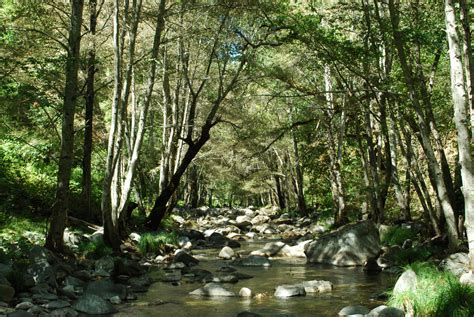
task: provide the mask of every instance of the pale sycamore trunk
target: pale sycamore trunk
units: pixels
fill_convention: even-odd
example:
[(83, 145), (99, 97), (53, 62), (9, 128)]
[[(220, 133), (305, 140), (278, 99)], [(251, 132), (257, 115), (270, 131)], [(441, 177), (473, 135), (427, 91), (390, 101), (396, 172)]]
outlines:
[(449, 49), (451, 88), (454, 110), (454, 120), (456, 127), (459, 158), (459, 163), (461, 167), (462, 188), (465, 204), (465, 223), (471, 260), (471, 266), (474, 265), (474, 168), (472, 158), (470, 132), (468, 126), (468, 118), (467, 109), (468, 101), (463, 71), (462, 56), (460, 45), (460, 41), (456, 23), (456, 17), (454, 4), (453, 0), (445, 0), (445, 12), (446, 30), (448, 41)]

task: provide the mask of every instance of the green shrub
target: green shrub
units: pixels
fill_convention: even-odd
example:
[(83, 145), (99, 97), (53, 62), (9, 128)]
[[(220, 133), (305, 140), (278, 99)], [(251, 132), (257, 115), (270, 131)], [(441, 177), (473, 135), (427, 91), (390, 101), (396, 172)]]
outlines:
[(415, 316), (426, 317), (449, 317), (447, 316), (457, 317), (472, 316), (474, 313), (474, 287), (461, 284), (458, 279), (450, 273), (439, 271), (435, 266), (425, 263), (414, 263), (406, 268), (411, 269), (417, 274), (418, 281), (416, 290), (404, 292), (396, 295), (392, 294), (388, 302), (389, 305), (405, 309), (410, 306), (413, 311)]
[(114, 250), (104, 243), (103, 239), (97, 239), (95, 240), (91, 240), (81, 244), (78, 247), (78, 252), (83, 254), (85, 257), (90, 258), (97, 259), (103, 257), (107, 255), (112, 255)]
[(177, 234), (174, 232), (167, 232), (163, 231), (158, 233), (150, 232), (144, 233), (141, 237), (138, 244), (138, 248), (142, 254), (149, 254), (158, 252), (164, 244), (177, 244)]
[(410, 239), (415, 240), (417, 239), (417, 235), (415, 234), (413, 230), (407, 228), (397, 227), (392, 227), (385, 233), (381, 236), (381, 240), (382, 244), (389, 245), (389, 246), (398, 245), (402, 245), (405, 240)]

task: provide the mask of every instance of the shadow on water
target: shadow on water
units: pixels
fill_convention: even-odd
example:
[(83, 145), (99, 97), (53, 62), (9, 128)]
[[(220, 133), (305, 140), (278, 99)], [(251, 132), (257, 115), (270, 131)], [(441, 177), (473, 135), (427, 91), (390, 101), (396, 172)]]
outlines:
[[(270, 268), (253, 267), (236, 267), (239, 272), (252, 275), (252, 279), (242, 280), (235, 284), (224, 284), (224, 287), (238, 294), (240, 288), (247, 287), (251, 289), (253, 294), (265, 294), (256, 298), (248, 299), (237, 297), (213, 298), (193, 296), (188, 293), (204, 285), (200, 283), (187, 283), (185, 278), (179, 286), (159, 282), (152, 285), (147, 293), (142, 296), (133, 306), (124, 308), (117, 316), (142, 316), (185, 317), (232, 317), (243, 311), (248, 311), (266, 316), (296, 316), (300, 317), (313, 316), (337, 316), (337, 312), (345, 306), (358, 304), (373, 308), (382, 303), (372, 299), (394, 285), (395, 277), (389, 274), (369, 275), (364, 274), (361, 268), (346, 268), (327, 265), (314, 265), (306, 264), (306, 259), (274, 259)], [(273, 297), (274, 290), (278, 285), (295, 283), (307, 280), (329, 280), (335, 285), (332, 293), (318, 294), (309, 294), (303, 297), (293, 297), (285, 299)], [(194, 256), (200, 259), (199, 268), (208, 270), (215, 273), (218, 268), (230, 262), (217, 259), (218, 250), (193, 250)], [(242, 243), (242, 250), (254, 250), (263, 246), (264, 241)], [(148, 302), (152, 303), (159, 299), (168, 303), (160, 305), (142, 305)]]

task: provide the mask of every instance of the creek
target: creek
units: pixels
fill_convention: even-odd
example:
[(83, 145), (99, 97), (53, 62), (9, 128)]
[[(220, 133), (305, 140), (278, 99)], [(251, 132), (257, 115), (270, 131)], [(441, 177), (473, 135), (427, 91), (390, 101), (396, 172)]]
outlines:
[[(241, 280), (235, 284), (224, 284), (224, 287), (238, 294), (241, 287), (251, 288), (253, 294), (264, 294), (266, 295), (251, 298), (233, 297), (199, 297), (188, 294), (204, 284), (187, 282), (186, 278), (181, 281), (180, 285), (175, 286), (170, 283), (157, 282), (151, 285), (147, 293), (140, 295), (137, 301), (131, 305), (122, 307), (116, 316), (202, 317), (225, 317), (237, 316), (238, 312), (248, 311), (265, 316), (337, 316), (338, 311), (347, 305), (362, 305), (373, 308), (383, 303), (375, 298), (395, 284), (395, 276), (384, 273), (376, 275), (366, 275), (360, 267), (339, 267), (327, 265), (307, 264), (305, 258), (280, 258), (271, 260), (272, 266), (267, 268), (259, 267), (244, 267), (236, 266), (238, 272), (253, 275), (251, 279)], [(295, 283), (310, 280), (326, 280), (333, 283), (334, 287), (332, 292), (320, 294), (309, 294), (301, 297), (279, 298), (273, 297), (274, 290), (278, 285)], [(192, 251), (193, 256), (200, 260), (198, 267), (215, 273), (219, 268), (230, 264), (230, 262), (218, 258), (219, 249), (196, 249)], [(261, 248), (268, 240), (244, 241), (238, 252), (242, 254), (247, 254), (251, 251)], [(146, 305), (157, 300), (165, 301), (160, 305)]]

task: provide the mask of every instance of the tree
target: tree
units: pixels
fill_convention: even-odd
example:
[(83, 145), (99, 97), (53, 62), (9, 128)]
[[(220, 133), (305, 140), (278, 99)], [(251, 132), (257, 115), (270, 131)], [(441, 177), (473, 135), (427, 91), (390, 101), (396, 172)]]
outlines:
[(462, 191), (464, 196), (465, 208), (466, 229), (467, 233), (470, 257), (471, 257), (471, 270), (474, 269), (474, 168), (472, 154), (471, 133), (469, 133), (468, 120), (468, 114), (467, 110), (468, 106), (467, 87), (463, 71), (461, 42), (457, 26), (455, 6), (453, 0), (445, 0), (445, 9), (446, 31), (449, 47), (451, 88), (454, 110), (454, 121), (456, 125), (459, 162), (461, 167), (462, 185)]
[(51, 221), (46, 240), (46, 247), (54, 251), (62, 253), (66, 251), (63, 239), (63, 234), (65, 229), (69, 207), (69, 186), (73, 159), (74, 139), (74, 122), (75, 108), (78, 96), (78, 73), (80, 61), (80, 50), (82, 19), (84, 0), (74, 0), (71, 4), (71, 16), (68, 43), (68, 48), (66, 64), (66, 78), (64, 90), (63, 117), (62, 129), (61, 150), (59, 161), (58, 177), (56, 193), (56, 199), (52, 209)]

